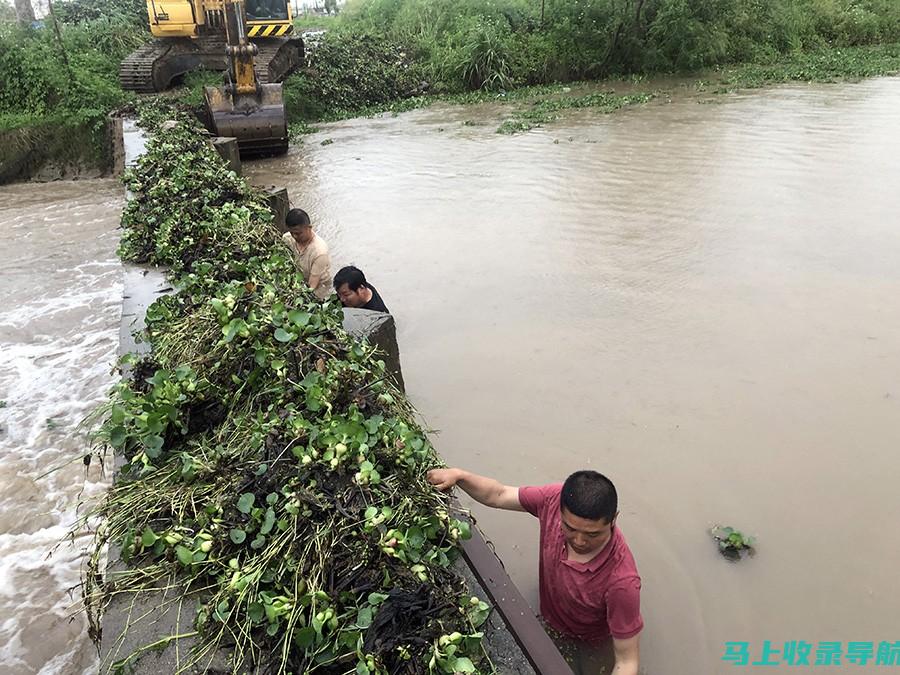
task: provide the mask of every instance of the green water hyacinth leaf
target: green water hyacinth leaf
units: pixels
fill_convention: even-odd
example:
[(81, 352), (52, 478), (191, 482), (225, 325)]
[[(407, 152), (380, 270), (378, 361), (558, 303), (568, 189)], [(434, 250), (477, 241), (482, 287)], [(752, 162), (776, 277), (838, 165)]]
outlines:
[(149, 526), (147, 526), (142, 533), (141, 542), (144, 547), (149, 547), (154, 545), (158, 538), (157, 536)]
[(229, 313), (223, 302), (217, 298), (213, 298), (210, 303), (214, 310), (222, 319), (226, 319)]
[(114, 448), (119, 449), (124, 447), (127, 436), (127, 432), (123, 426), (115, 426), (110, 433), (110, 443)]
[(160, 456), (162, 447), (164, 442), (163, 438), (157, 435), (150, 435), (143, 438), (146, 453), (151, 458), (156, 458)]
[(237, 509), (242, 513), (246, 514), (250, 513), (255, 501), (255, 495), (251, 493), (244, 493), (239, 497), (237, 504)]
[(255, 602), (250, 604), (248, 608), (248, 615), (254, 623), (259, 623), (263, 621), (265, 617), (265, 610), (263, 605), (259, 602)]
[(295, 336), (291, 333), (282, 328), (277, 328), (274, 333), (274, 338), (280, 342), (285, 343), (289, 342), (293, 340)]
[(110, 412), (110, 420), (113, 425), (123, 425), (125, 418), (125, 411), (122, 407), (117, 405), (118, 406), (113, 406)]
[(276, 521), (276, 517), (275, 513), (273, 509), (270, 508), (266, 510), (264, 519), (260, 529), (260, 535), (268, 535), (272, 530), (274, 526)]
[(466, 657), (458, 657), (454, 660), (452, 668), (454, 673), (472, 673), (476, 672), (476, 668), (470, 659)]
[(149, 415), (147, 419), (147, 429), (153, 434), (159, 434), (164, 429), (162, 421), (161, 416), (155, 414), (153, 415)]
[(297, 326), (304, 329), (310, 322), (311, 314), (307, 312), (298, 310), (293, 310), (288, 313), (289, 320)]
[(246, 539), (246, 533), (243, 529), (236, 528), (229, 530), (229, 537), (233, 543), (238, 544), (242, 544)]
[(185, 546), (178, 545), (175, 550), (177, 558), (182, 564), (186, 566), (190, 566), (194, 561), (193, 556), (193, 552)]
[(300, 629), (295, 633), (294, 640), (297, 646), (302, 649), (306, 649), (313, 645), (316, 637), (316, 631), (308, 626)]
[(368, 606), (363, 606), (358, 613), (356, 623), (357, 627), (361, 629), (367, 629), (371, 625), (373, 618), (373, 612), (372, 608)]
[(237, 336), (248, 337), (250, 333), (249, 328), (243, 319), (234, 318), (222, 330), (225, 342), (229, 343)]

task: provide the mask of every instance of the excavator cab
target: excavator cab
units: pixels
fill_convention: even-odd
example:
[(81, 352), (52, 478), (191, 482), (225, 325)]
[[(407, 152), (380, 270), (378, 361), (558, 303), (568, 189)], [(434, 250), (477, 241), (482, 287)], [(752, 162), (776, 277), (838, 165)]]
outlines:
[(279, 21), (288, 19), (288, 5), (280, 0), (248, 0), (245, 7), (248, 23), (252, 26), (252, 22)]
[[(204, 92), (207, 111), (211, 126), (217, 135), (237, 138), (241, 156), (248, 157), (284, 154), (288, 147), (287, 121), (281, 84), (263, 84), (258, 78), (254, 68), (254, 59), (259, 53), (258, 46), (249, 40), (247, 19), (243, 0), (228, 0), (224, 3), (226, 38), (226, 53), (228, 64), (224, 87), (205, 87)], [(248, 0), (254, 3), (264, 3), (268, 0)], [(259, 7), (254, 4), (254, 12)]]

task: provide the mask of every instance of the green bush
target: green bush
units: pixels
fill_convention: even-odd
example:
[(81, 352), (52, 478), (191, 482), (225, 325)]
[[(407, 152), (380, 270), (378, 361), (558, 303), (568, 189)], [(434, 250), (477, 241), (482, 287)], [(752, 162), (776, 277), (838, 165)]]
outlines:
[[(67, 160), (95, 165), (102, 162), (105, 155), (105, 124), (108, 114), (132, 98), (122, 90), (117, 79), (120, 60), (147, 39), (147, 34), (138, 28), (134, 17), (116, 13), (113, 7), (77, 1), (60, 5), (59, 14), (67, 17), (74, 23), (59, 23), (59, 39), (48, 20), (42, 29), (22, 29), (12, 22), (0, 23), (0, 131), (22, 130), (26, 132), (14, 135), (17, 145), (32, 143), (31, 147), (10, 148), (0, 158), (6, 165), (2, 174), (7, 177), (25, 176), (44, 160), (57, 155), (48, 155), (47, 148), (65, 149), (65, 139), (78, 138), (79, 142), (62, 153)], [(27, 167), (20, 175), (12, 171), (12, 164)], [(86, 10), (95, 7), (93, 14)]]
[(127, 54), (143, 42), (144, 36), (128, 25), (109, 19), (98, 19), (76, 25), (61, 25), (62, 44), (58, 42), (52, 29), (24, 30), (9, 24), (0, 26), (0, 116), (28, 113), (38, 117), (54, 114), (99, 124), (108, 112), (124, 102), (127, 98), (118, 83), (118, 63)]
[(110, 19), (122, 24), (130, 24), (137, 28), (148, 28), (148, 14), (145, 0), (67, 0), (54, 3), (54, 10), (58, 20), (62, 23), (71, 24), (78, 24), (91, 22), (100, 19)]
[(416, 89), (422, 81), (422, 71), (415, 64), (406, 48), (399, 42), (363, 32), (330, 31), (321, 38), (314, 50), (310, 50), (305, 70), (288, 78), (285, 83), (285, 96), (287, 111), (291, 120), (312, 119), (340, 116), (343, 112), (357, 110), (395, 100)]
[(430, 0), (351, 0), (339, 21), (344, 28), (377, 32), (410, 45), (432, 82), (446, 90), (487, 89), (642, 72), (673, 72), (738, 62), (769, 62), (784, 54), (830, 46), (845, 47), (900, 40), (900, 3), (895, 0), (546, 0), (541, 22), (541, 3), (516, 0), (446, 0), (438, 4)]

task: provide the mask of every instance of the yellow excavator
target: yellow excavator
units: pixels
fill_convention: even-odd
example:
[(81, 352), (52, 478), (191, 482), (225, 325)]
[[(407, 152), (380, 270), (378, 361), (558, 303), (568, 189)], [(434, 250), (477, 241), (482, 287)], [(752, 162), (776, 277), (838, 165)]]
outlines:
[[(146, 0), (151, 33), (155, 39), (126, 58), (120, 66), (120, 81), (124, 89), (144, 93), (164, 91), (177, 78), (190, 71), (200, 69), (226, 71), (230, 65), (226, 52), (226, 0)], [(302, 39), (294, 35), (290, 0), (245, 0), (246, 34), (258, 48), (254, 60), (257, 79), (262, 84), (279, 82), (303, 63), (304, 47)]]
[(255, 61), (259, 53), (258, 46), (250, 41), (243, 0), (224, 0), (224, 18), (227, 44), (225, 48), (228, 64), (223, 87), (204, 87), (204, 94), (209, 124), (214, 132), (221, 136), (236, 137), (241, 156), (257, 156), (282, 154), (288, 150), (287, 122), (281, 83), (262, 83), (255, 69)]

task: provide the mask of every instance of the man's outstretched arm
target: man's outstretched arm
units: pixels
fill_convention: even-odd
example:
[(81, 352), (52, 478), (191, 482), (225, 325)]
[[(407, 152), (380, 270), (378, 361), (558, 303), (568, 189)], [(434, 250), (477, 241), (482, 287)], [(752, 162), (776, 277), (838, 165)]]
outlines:
[(613, 638), (613, 643), (615, 655), (615, 666), (611, 675), (638, 675), (639, 669), (639, 634), (630, 638), (621, 640)]
[(482, 476), (457, 468), (430, 470), (427, 475), (429, 482), (441, 491), (446, 491), (456, 485), (477, 501), (487, 506), (495, 508), (518, 511), (525, 511), (519, 500), (517, 487), (504, 485), (493, 479)]

